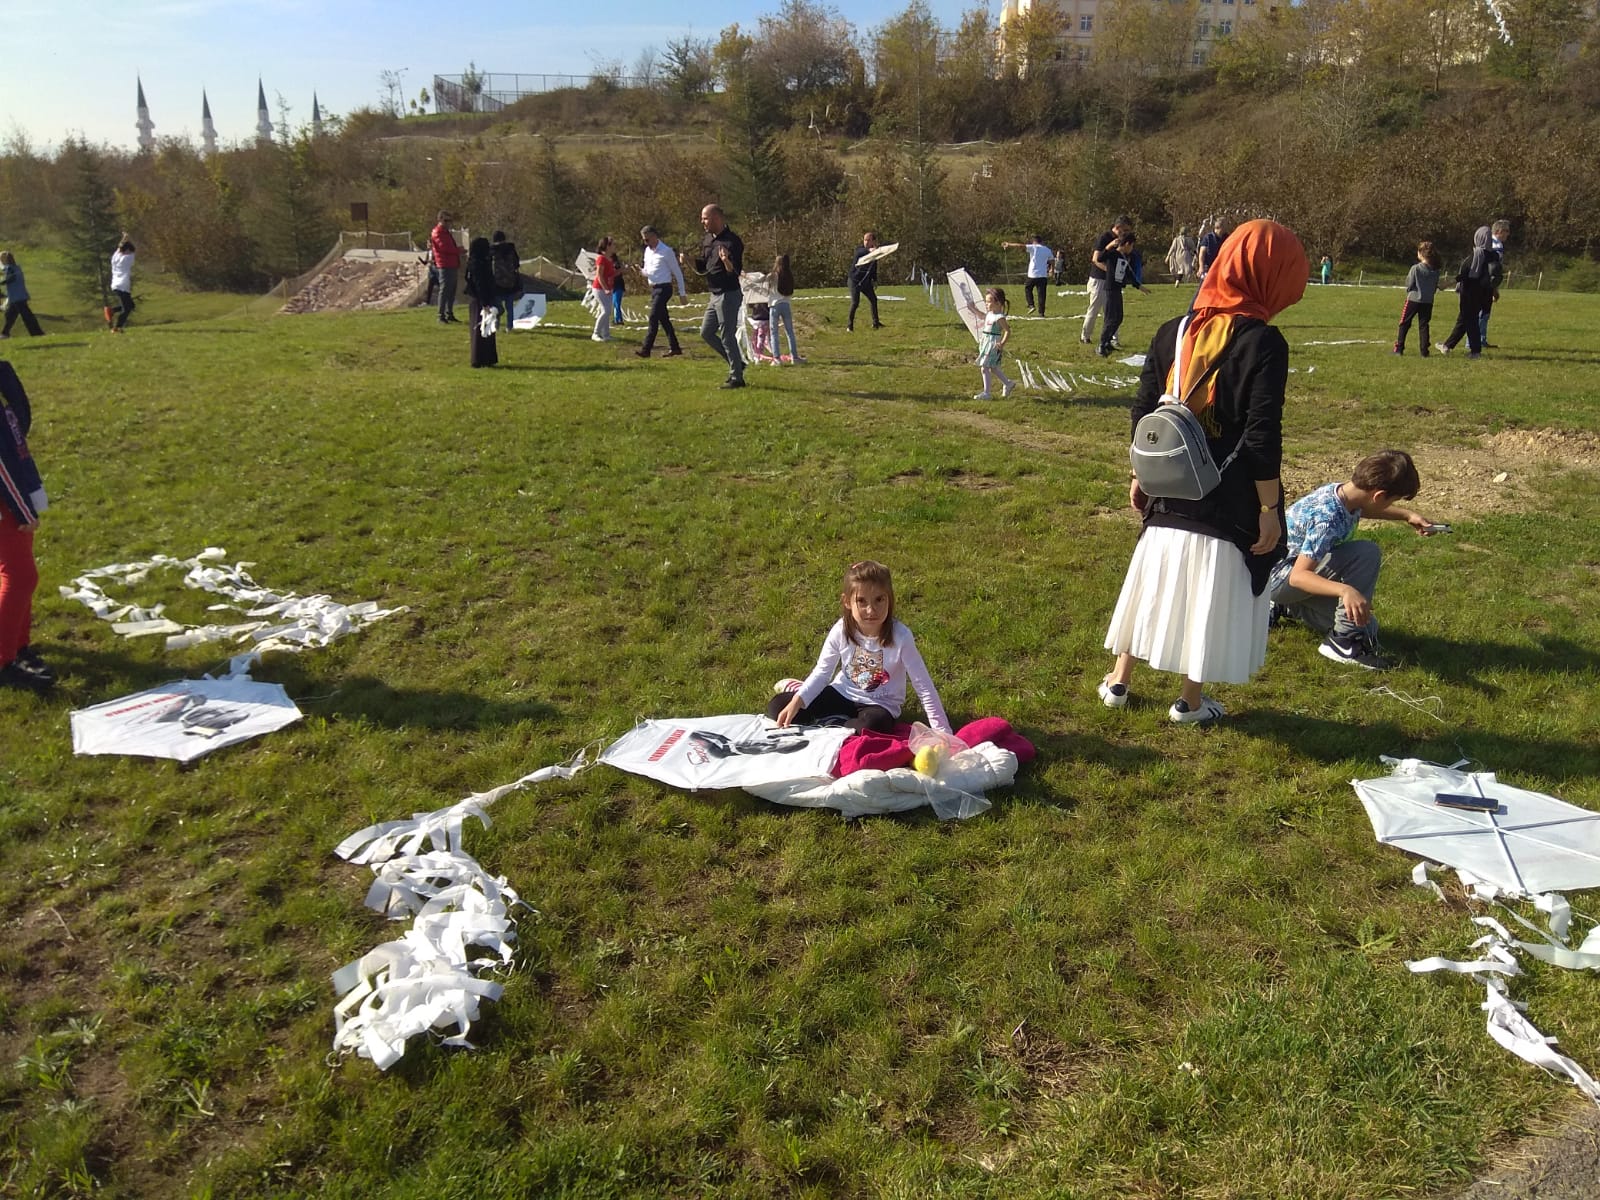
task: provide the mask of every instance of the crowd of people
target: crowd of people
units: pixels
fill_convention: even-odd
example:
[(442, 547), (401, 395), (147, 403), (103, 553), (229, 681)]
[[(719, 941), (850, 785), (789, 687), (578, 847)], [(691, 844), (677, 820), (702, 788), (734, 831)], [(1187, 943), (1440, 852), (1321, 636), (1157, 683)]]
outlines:
[[(1404, 522), (1426, 537), (1444, 529), (1404, 505), (1422, 488), (1414, 462), (1404, 451), (1386, 450), (1360, 457), (1348, 479), (1326, 483), (1287, 507), (1280, 477), (1289, 346), (1270, 322), (1304, 295), (1310, 262), (1295, 234), (1270, 220), (1248, 221), (1236, 229), (1216, 218), (1198, 239), (1180, 227), (1165, 257), (1177, 285), (1193, 274), (1200, 282), (1189, 312), (1160, 326), (1145, 357), (1132, 417), (1134, 427), (1163, 404), (1182, 406), (1196, 419), (1219, 473), (1215, 485), (1198, 497), (1150, 494), (1134, 470), (1128, 500), (1141, 517), (1141, 532), (1105, 637), (1115, 662), (1097, 687), (1105, 706), (1126, 705), (1136, 660), (1181, 677), (1178, 696), (1167, 712), (1174, 723), (1203, 723), (1224, 712), (1204, 684), (1247, 681), (1264, 663), (1269, 627), (1286, 621), (1302, 623), (1323, 637), (1318, 651), (1331, 661), (1369, 669), (1386, 668), (1372, 606), (1381, 564), (1378, 544), (1351, 538), (1361, 519)], [(664, 335), (669, 358), (684, 355), (668, 304), (688, 298), (685, 267), (704, 280), (708, 294), (700, 338), (728, 367), (723, 388), (745, 387), (740, 321), (749, 319), (752, 358), (775, 363), (801, 363), (793, 316), (794, 276), (788, 255), (778, 255), (752, 303), (744, 298), (744, 243), (718, 204), (701, 211), (702, 238), (693, 252), (678, 253), (648, 224), (640, 232), (640, 273), (650, 292), (649, 316), (638, 357), (649, 358)], [(881, 686), (904, 695), (906, 672), (942, 718), (937, 696), (908, 631), (895, 622), (888, 568), (867, 562), (852, 568), (841, 597), (842, 613), (812, 677), (775, 699), (772, 714), (783, 724), (850, 706), (853, 722), (869, 703), (896, 715)], [(0, 685), (46, 690), (55, 677), (31, 647), (31, 601), (37, 578), (31, 543), (47, 498), (26, 440), (32, 412), (12, 365), (0, 359), (0, 396), (7, 418), (0, 430)], [(502, 232), (470, 240), (464, 255), (450, 228), (451, 213), (441, 212), (429, 238), (430, 294), (437, 290), (437, 320), (454, 324), (457, 277), (469, 302), (469, 361), (474, 368), (495, 365), (497, 327), (509, 324), (524, 283), (515, 244)], [(1133, 222), (1121, 215), (1092, 244), (1081, 339), (1104, 357), (1117, 347), (1126, 287), (1148, 293)], [(1447, 354), (1465, 338), (1472, 358), (1487, 344), (1489, 313), (1499, 295), (1509, 223), (1480, 226), (1454, 277), (1460, 305), (1454, 328), (1434, 349)], [(991, 286), (973, 320), (983, 399), (1010, 395), (1016, 384), (1002, 369), (1012, 330), (1005, 289)], [(1402, 354), (1414, 323), (1426, 357), (1441, 265), (1434, 243), (1422, 241), (1409, 274), (1393, 353)], [(604, 237), (593, 254), (594, 340), (606, 341), (622, 313), (625, 265), (612, 238)], [(850, 332), (862, 299), (881, 330), (875, 286), (881, 251), (876, 231), (866, 232), (847, 268)], [(1048, 280), (1065, 257), (1038, 235), (1004, 246), (1025, 251), (1029, 313), (1045, 316)], [(131, 315), (135, 247), (125, 230), (110, 257), (108, 325), (120, 333)], [(21, 266), (10, 251), (0, 252), (6, 338), (18, 320), (34, 336), (41, 334)], [(845, 678), (824, 689), (821, 676), (835, 669)]]

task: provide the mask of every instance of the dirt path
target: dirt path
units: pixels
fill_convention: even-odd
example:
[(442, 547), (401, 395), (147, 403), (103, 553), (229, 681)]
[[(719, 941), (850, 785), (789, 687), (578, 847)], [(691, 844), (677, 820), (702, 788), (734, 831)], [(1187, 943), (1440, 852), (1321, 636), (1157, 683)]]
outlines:
[(1449, 1194), (1449, 1200), (1591, 1200), (1600, 1195), (1600, 1106), (1576, 1100), (1554, 1132), (1525, 1139), (1495, 1156), (1495, 1162), (1472, 1186)]

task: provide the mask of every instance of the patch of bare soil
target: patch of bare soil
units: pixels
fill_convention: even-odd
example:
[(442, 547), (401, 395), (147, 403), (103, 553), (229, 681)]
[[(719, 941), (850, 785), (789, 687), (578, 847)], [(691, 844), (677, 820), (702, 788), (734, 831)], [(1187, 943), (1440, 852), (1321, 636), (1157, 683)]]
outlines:
[(1497, 1163), (1466, 1189), (1451, 1193), (1451, 1200), (1590, 1200), (1600, 1192), (1600, 1109), (1592, 1104), (1582, 1104), (1554, 1132), (1524, 1140), (1497, 1156)]
[[(1410, 448), (1424, 486), (1418, 503), (1430, 518), (1445, 520), (1495, 513), (1520, 512), (1532, 507), (1532, 496), (1542, 477), (1551, 471), (1571, 469), (1600, 470), (1600, 434), (1551, 430), (1505, 430), (1479, 438), (1479, 448), (1422, 446)], [(1283, 469), (1286, 492), (1294, 498), (1326, 482), (1347, 479), (1354, 463), (1324, 455), (1289, 455)]]
[(366, 262), (342, 258), (337, 260), (288, 301), (281, 311), (288, 314), (322, 311), (345, 311), (357, 309), (390, 309), (410, 306), (426, 279), (425, 268), (416, 263)]
[(937, 420), (965, 427), (1002, 442), (1035, 450), (1062, 452), (1075, 451), (1096, 440), (1081, 436), (1036, 429), (1006, 421), (982, 413), (955, 409), (934, 409), (931, 414)]
[[(1011, 484), (993, 475), (956, 468), (952, 470), (936, 472), (935, 478), (952, 486), (972, 491), (985, 491), (1009, 488)], [(889, 477), (889, 482), (896, 484), (907, 484), (924, 477), (924, 471), (914, 468), (906, 471), (899, 472)]]

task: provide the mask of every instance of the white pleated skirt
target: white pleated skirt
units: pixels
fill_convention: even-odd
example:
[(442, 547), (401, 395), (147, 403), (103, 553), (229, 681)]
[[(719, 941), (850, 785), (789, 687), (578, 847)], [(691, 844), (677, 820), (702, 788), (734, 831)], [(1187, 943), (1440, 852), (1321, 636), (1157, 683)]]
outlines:
[(1119, 654), (1126, 652), (1160, 670), (1180, 674), (1200, 682), (1245, 683), (1264, 664), (1270, 603), (1266, 595), (1253, 595), (1250, 576), (1241, 551), (1232, 543), (1184, 530), (1157, 526), (1147, 528), (1138, 542), (1106, 635), (1105, 648)]

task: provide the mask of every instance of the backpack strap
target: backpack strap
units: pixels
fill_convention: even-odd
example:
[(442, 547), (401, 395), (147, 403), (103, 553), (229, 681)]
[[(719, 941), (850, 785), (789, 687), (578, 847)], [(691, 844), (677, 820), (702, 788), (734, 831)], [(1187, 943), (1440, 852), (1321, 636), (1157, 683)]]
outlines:
[[(1230, 340), (1219, 355), (1209, 364), (1205, 372), (1186, 389), (1183, 397), (1168, 393), (1173, 398), (1169, 402), (1189, 407), (1188, 398), (1214, 374), (1233, 348), (1234, 340)], [(1176, 340), (1173, 377), (1178, 387), (1183, 388), (1184, 337), (1193, 315), (1191, 311), (1183, 317), (1178, 328)], [(1235, 461), (1242, 450), (1245, 438), (1242, 434), (1234, 449), (1218, 466), (1219, 473), (1224, 472)]]

